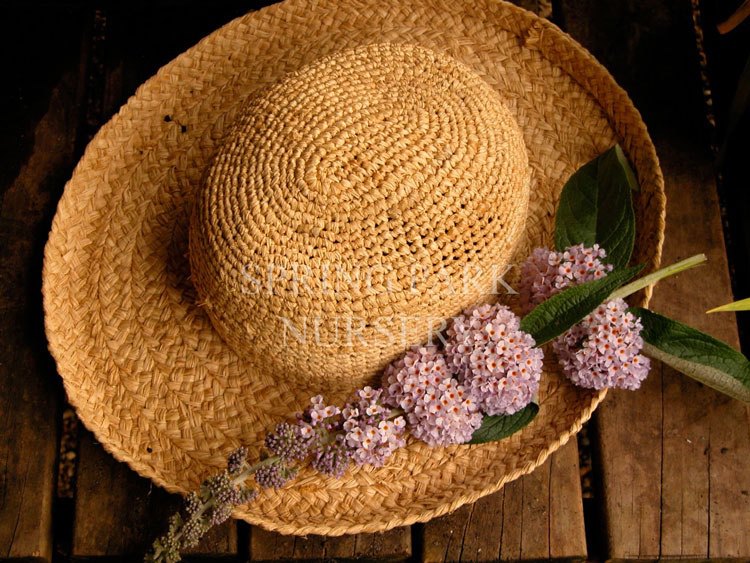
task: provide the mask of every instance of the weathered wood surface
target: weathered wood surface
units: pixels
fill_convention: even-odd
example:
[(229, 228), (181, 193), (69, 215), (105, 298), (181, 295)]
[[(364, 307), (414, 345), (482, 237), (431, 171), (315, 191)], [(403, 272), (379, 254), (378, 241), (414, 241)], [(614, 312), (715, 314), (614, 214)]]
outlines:
[(587, 556), (577, 449), (574, 439), (553, 454), (547, 462), (533, 472), (507, 485), (499, 492), (484, 498), (449, 515), (424, 524), (423, 560), (430, 563), (459, 561), (542, 560), (551, 559), (584, 560)]
[[(207, 5), (196, 13), (196, 7), (176, 10), (173, 4), (148, 7), (143, 5), (130, 9), (111, 7), (90, 11), (93, 22), (90, 56), (87, 62), (87, 105), (85, 119), (89, 134), (93, 134), (155, 70), (218, 26), (235, 15), (237, 8), (212, 9)], [(178, 495), (170, 495), (138, 475), (104, 451), (89, 433), (83, 433), (79, 448), (74, 522), (71, 554), (74, 558), (102, 556), (141, 556), (154, 538), (164, 530), (169, 516), (181, 504)], [(227, 558), (238, 554), (237, 523), (230, 521), (210, 533), (192, 553)], [(139, 29), (137, 42), (133, 41), (132, 29)]]
[[(0, 466), (0, 557), (51, 559), (56, 445), (59, 420), (60, 386), (44, 347), (39, 290), (42, 249), (56, 201), (86, 138), (159, 66), (247, 7), (224, 4), (209, 6), (142, 5), (96, 11), (91, 5), (69, 4), (51, 9), (15, 8), (11, 18), (0, 8), (1, 53), (24, 53), (24, 62), (11, 65), (10, 82), (16, 90), (0, 92), (4, 120), (0, 139), (0, 437)], [(750, 559), (750, 442), (748, 409), (657, 365), (640, 393), (612, 393), (597, 415), (595, 471), (599, 473), (609, 557), (616, 559), (671, 557)], [(701, 311), (731, 299), (710, 158), (700, 148), (700, 96), (685, 3), (618, 0), (608, 3), (564, 0), (555, 6), (568, 30), (593, 51), (629, 91), (655, 132), (670, 197), (665, 263), (705, 250), (712, 265), (661, 284), (654, 295), (653, 308), (702, 328), (737, 345), (733, 316), (704, 316)], [(431, 561), (582, 559), (586, 556), (576, 443), (572, 442), (551, 457), (543, 467), (473, 505), (424, 525), (377, 534), (330, 538), (291, 538), (253, 528), (247, 539), (231, 524), (220, 529), (196, 551), (214, 557), (234, 557), (238, 553), (259, 560), (420, 559)], [(71, 551), (74, 558), (137, 556), (158, 533), (178, 501), (110, 457), (88, 433), (82, 431)], [(528, 8), (551, 5), (544, 0), (518, 0)], [(133, 41), (132, 30), (138, 28), (138, 42)]]
[[(650, 377), (638, 393), (613, 392), (595, 414), (600, 456), (597, 460), (601, 478), (609, 557), (616, 559), (661, 558), (750, 558), (750, 415), (747, 407), (700, 385), (655, 361)], [(701, 329), (737, 347), (739, 343), (734, 315), (705, 315), (703, 311), (732, 299), (711, 156), (707, 153), (708, 139), (702, 127), (702, 109), (699, 97), (697, 57), (690, 31), (689, 3), (614, 1), (605, 5), (587, 2), (563, 2), (569, 31), (594, 52), (630, 92), (653, 132), (665, 177), (668, 200), (666, 238), (663, 263), (670, 263), (702, 251), (709, 255), (709, 265), (658, 284), (651, 308)]]
[(361, 559), (385, 561), (406, 561), (412, 553), (410, 528), (406, 527), (376, 534), (364, 534), (336, 537), (313, 536), (303, 537), (285, 536), (253, 526), (250, 539), (250, 560), (255, 561), (325, 560), (338, 560)]
[[(748, 407), (698, 384), (655, 361), (647, 384), (636, 394), (614, 392), (597, 413), (604, 498), (611, 557), (618, 558), (660, 557), (750, 557), (750, 414)], [(697, 271), (662, 282), (655, 293), (651, 308), (701, 329), (737, 347), (739, 343), (733, 315), (704, 315), (708, 308), (732, 300), (712, 170), (703, 154), (671, 137), (668, 142), (658, 142), (670, 200), (664, 258), (666, 264), (705, 251), (711, 263)]]
[[(42, 252), (52, 215), (65, 180), (74, 164), (80, 97), (79, 62), (84, 21), (76, 9), (52, 7), (42, 13), (35, 10), (15, 10), (11, 19), (5, 7), (0, 7), (0, 54), (3, 60), (3, 86), (0, 92), (0, 303), (0, 558), (33, 558), (49, 561), (52, 555), (52, 511), (54, 499), (55, 468), (62, 388), (47, 353), (42, 324), (41, 283)], [(36, 41), (40, 35), (49, 41), (40, 44)]]
[[(73, 557), (116, 556), (131, 556), (136, 558), (146, 552), (151, 542), (164, 528), (171, 513), (179, 508), (180, 497), (169, 494), (133, 472), (127, 465), (116, 462), (88, 432), (84, 432), (81, 437), (79, 454), (81, 461), (78, 474), (76, 498), (76, 520), (72, 548)], [(192, 554), (209, 554), (215, 556), (234, 556), (237, 552), (236, 522), (230, 521), (208, 533), (198, 548), (192, 550)]]

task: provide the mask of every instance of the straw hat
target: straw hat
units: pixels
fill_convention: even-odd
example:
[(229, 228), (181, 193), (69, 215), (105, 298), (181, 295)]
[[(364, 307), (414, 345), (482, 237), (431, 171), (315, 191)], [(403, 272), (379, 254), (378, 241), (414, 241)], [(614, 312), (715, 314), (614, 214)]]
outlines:
[[(48, 339), (70, 400), (84, 423), (114, 456), (171, 491), (186, 492), (224, 463), (228, 451), (243, 443), (257, 456), (265, 433), (321, 392), (339, 402), (361, 385), (377, 382), (380, 371), (409, 345), (422, 343), (435, 319), (446, 319), (488, 296), (499, 268), (522, 259), (534, 246), (550, 245), (557, 195), (572, 171), (618, 141), (638, 174), (636, 261), (657, 267), (663, 238), (664, 187), (654, 149), (637, 111), (606, 71), (583, 49), (554, 26), (512, 5), (484, 0), (468, 3), (434, 0), (398, 2), (289, 0), (230, 22), (157, 72), (94, 138), (65, 189), (46, 248), (43, 287)], [(581, 427), (605, 394), (577, 389), (560, 376), (550, 359), (542, 381), (540, 414), (528, 428), (500, 443), (432, 449), (415, 440), (396, 453), (383, 468), (353, 468), (338, 481), (307, 470), (281, 491), (269, 490), (235, 516), (282, 533), (334, 535), (378, 531), (435, 517), (475, 500), (536, 467)], [(446, 291), (442, 282), (479, 265), (472, 282), (459, 291)]]

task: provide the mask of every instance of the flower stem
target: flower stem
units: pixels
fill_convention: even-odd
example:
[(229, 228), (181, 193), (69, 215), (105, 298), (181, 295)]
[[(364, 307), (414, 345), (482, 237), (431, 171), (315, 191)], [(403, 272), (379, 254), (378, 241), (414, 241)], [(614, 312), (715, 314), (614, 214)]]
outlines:
[[(242, 486), (257, 470), (278, 460), (279, 456), (273, 456), (265, 459), (252, 465), (249, 465), (233, 477), (231, 481), (233, 486), (238, 487)], [(209, 496), (203, 501), (193, 517), (200, 518), (211, 508), (215, 505), (215, 497), (209, 492)], [(152, 555), (152, 561), (161, 561), (164, 554), (162, 548), (156, 548)], [(182, 540), (183, 535), (183, 531), (179, 530), (175, 535), (175, 539), (178, 541)]]
[(611, 294), (609, 299), (625, 298), (642, 289), (655, 284), (660, 280), (700, 265), (707, 261), (705, 254), (698, 254), (691, 257), (656, 271), (632, 282), (618, 289)]

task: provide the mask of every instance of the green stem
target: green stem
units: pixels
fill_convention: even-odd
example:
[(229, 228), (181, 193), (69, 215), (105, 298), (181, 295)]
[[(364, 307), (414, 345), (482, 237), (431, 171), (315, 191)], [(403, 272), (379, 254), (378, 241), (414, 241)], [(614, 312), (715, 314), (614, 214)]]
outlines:
[(704, 263), (708, 260), (705, 254), (699, 254), (686, 259), (661, 269), (634, 281), (618, 289), (611, 294), (609, 299), (625, 298), (642, 289), (655, 284), (659, 281), (665, 278), (695, 267)]

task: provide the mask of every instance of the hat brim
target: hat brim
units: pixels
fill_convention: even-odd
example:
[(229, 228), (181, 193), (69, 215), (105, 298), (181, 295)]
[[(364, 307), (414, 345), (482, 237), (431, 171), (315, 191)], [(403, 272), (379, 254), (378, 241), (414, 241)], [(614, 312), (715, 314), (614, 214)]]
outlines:
[[(627, 96), (590, 54), (552, 24), (514, 6), (486, 0), (468, 3), (436, 0), (403, 2), (289, 0), (232, 21), (174, 60), (147, 81), (90, 143), (61, 199), (45, 251), (43, 290), (47, 335), (69, 398), (83, 422), (115, 457), (170, 491), (187, 492), (224, 463), (228, 452), (243, 443), (257, 456), (265, 433), (277, 422), (303, 408), (315, 390), (295, 388), (264, 373), (263, 367), (245, 364), (225, 345), (195, 301), (186, 257), (188, 204), (221, 137), (252, 93), (321, 56), (367, 43), (388, 42), (417, 44), (446, 53), (467, 65), (500, 92), (523, 131), (532, 170), (532, 188), (526, 234), (516, 253), (520, 259), (534, 247), (551, 243), (557, 197), (566, 179), (581, 165), (619, 141), (634, 166), (642, 189), (635, 195), (638, 233), (634, 260), (652, 270), (659, 265), (664, 228), (665, 196), (656, 154), (640, 117)], [(534, 469), (578, 430), (605, 395), (576, 388), (559, 375), (552, 360), (547, 360), (540, 393), (541, 409), (533, 423), (507, 440), (490, 444), (432, 449), (413, 440), (382, 468), (352, 468), (343, 479), (326, 478), (307, 470), (281, 491), (265, 491), (254, 503), (237, 510), (234, 516), (281, 533), (334, 535), (378, 531), (431, 519), (495, 491), (508, 482)], [(639, 296), (641, 306), (649, 299), (646, 291)]]

